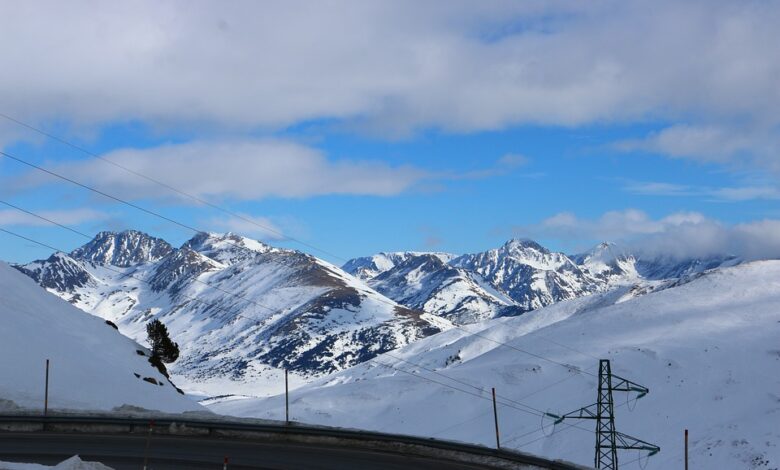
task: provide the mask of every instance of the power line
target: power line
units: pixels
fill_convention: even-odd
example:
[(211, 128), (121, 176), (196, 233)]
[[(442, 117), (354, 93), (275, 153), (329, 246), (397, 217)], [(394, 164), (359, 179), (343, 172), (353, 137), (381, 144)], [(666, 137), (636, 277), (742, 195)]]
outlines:
[[(483, 388), (476, 386), (464, 381), (446, 375), (438, 371), (393, 355), (387, 352), (384, 355), (420, 368), (437, 375), (477, 390), (480, 394), (485, 391)], [(506, 401), (530, 410), (539, 416), (543, 416), (545, 412), (520, 402), (496, 394), (496, 396)]]
[[(195, 297), (180, 294), (182, 297), (201, 304), (207, 307), (225, 311), (237, 317), (243, 318), (255, 323), (258, 326), (262, 326), (262, 322), (258, 319), (249, 317), (226, 309), (218, 305), (201, 300)], [(64, 252), (63, 250), (48, 244), (0, 227), (0, 232), (2, 232), (52, 250), (56, 252)], [(107, 266), (103, 266), (104, 269), (114, 272), (122, 276), (132, 278), (151, 286), (151, 282), (142, 278), (135, 276), (131, 273), (127, 273), (117, 269)]]
[[(203, 231), (184, 223), (118, 197), (112, 195), (93, 187), (79, 182), (73, 179), (37, 165), (18, 157), (11, 155), (4, 151), (0, 151), (0, 155), (4, 156), (25, 165), (100, 195), (166, 221), (196, 233), (203, 233)], [(475, 336), (509, 348), (514, 350), (563, 367), (568, 370), (573, 369), (578, 370), (576, 367), (562, 363), (523, 349), (488, 337), (477, 333), (471, 332), (461, 326), (453, 324), (453, 327), (458, 329), (466, 333), (471, 336)], [(376, 300), (395, 307), (399, 304), (379, 296)], [(230, 244), (236, 246), (237, 248), (254, 252), (247, 247), (225, 240)], [(586, 373), (595, 377), (593, 373), (583, 372)]]
[(465, 332), (470, 336), (475, 336), (497, 344), (548, 362), (565, 368), (569, 371), (574, 370), (597, 378), (597, 375), (575, 366), (566, 364), (523, 349), (488, 337), (475, 332), (470, 332), (462, 326), (453, 324), (453, 327)]
[[(490, 401), (490, 399), (479, 394), (467, 391), (423, 376), (410, 371), (394, 367), (379, 361), (374, 358), (369, 361), (377, 364), (397, 371), (402, 372), (433, 383), (465, 393), (478, 398)], [(55, 251), (63, 251), (58, 248), (48, 244), (0, 227), (0, 231), (7, 234), (36, 244)], [(149, 282), (139, 278), (125, 273), (120, 270), (111, 268), (106, 266), (105, 268), (109, 270), (138, 280), (147, 283)], [(531, 414), (537, 416), (537, 414), (522, 408), (512, 406), (511, 404), (501, 403), (504, 405), (522, 412)], [(204, 304), (211, 307), (222, 308), (191, 297), (185, 296), (186, 297)], [(238, 316), (252, 320), (255, 319), (236, 314)]]
[[(374, 358), (369, 362), (373, 362), (381, 366), (419, 378), (439, 385), (448, 388), (455, 390), (492, 403), (492, 399), (477, 393), (466, 390), (441, 382), (404, 369), (398, 368), (388, 364), (386, 364)], [(502, 405), (521, 412), (535, 416), (539, 416), (536, 412), (530, 411), (526, 409), (517, 407), (508, 403), (501, 403)]]
[(165, 188), (177, 194), (224, 213), (262, 229), (280, 236), (285, 240), (291, 241), (315, 250), (332, 257), (346, 262), (348, 260), (328, 251), (296, 238), (291, 237), (272, 227), (260, 223), (243, 215), (209, 201), (142, 173), (95, 153), (55, 135), (54, 135), (6, 114), (0, 112), (0, 117), (15, 123), (49, 138), (83, 153), (145, 180)]
[[(135, 176), (144, 179), (197, 202), (243, 220), (258, 227), (280, 235), (286, 239), (308, 247), (343, 261), (347, 261), (347, 259), (311, 244), (286, 235), (271, 227), (258, 223), (231, 210), (194, 195), (140, 172), (127, 167), (73, 143), (61, 137), (52, 134), (12, 116), (0, 112), (0, 117), (24, 127), (92, 157), (114, 166)], [(540, 335), (544, 339), (559, 346), (597, 360), (598, 358)], [(197, 232), (201, 231), (171, 219), (165, 218), (170, 222)], [(30, 165), (28, 162), (24, 162), (20, 159), (8, 156), (22, 163)], [(148, 213), (153, 213), (143, 208), (135, 207)], [(54, 173), (47, 171), (47, 173), (54, 175)], [(106, 197), (112, 197), (102, 193)], [(45, 169), (34, 167), (45, 171)], [(80, 186), (89, 189), (84, 185)], [(162, 217), (158, 214), (152, 214)], [(72, 181), (75, 184), (80, 184)]]
[[(91, 240), (92, 237), (85, 233), (23, 208), (5, 201), (0, 200), (0, 203), (19, 211), (59, 227)], [(216, 286), (207, 283), (196, 278), (193, 278), (194, 281), (224, 293), (228, 294), (266, 309), (274, 313), (282, 313), (282, 310), (275, 310), (251, 299), (249, 299)], [(424, 366), (390, 355), (394, 359), (406, 362), (422, 368), (446, 378), (477, 389), (482, 390), (470, 384), (450, 378), (445, 375), (433, 370), (424, 367)], [(130, 276), (138, 280), (149, 284), (149, 282), (138, 277)], [(525, 406), (532, 410), (533, 408), (519, 402), (514, 402), (520, 406)], [(63, 251), (46, 245), (44, 245), (56, 251)], [(255, 319), (250, 319), (256, 321), (258, 325), (261, 325), (260, 321)], [(535, 413), (544, 413), (544, 412), (534, 409)], [(25, 237), (21, 237), (29, 241), (35, 241)], [(118, 270), (108, 269), (123, 274)]]
[[(229, 209), (213, 203), (201, 197), (192, 194), (140, 172), (127, 167), (73, 143), (63, 138), (47, 132), (39, 128), (7, 114), (0, 112), (1, 117), (83, 153), (120, 169), (142, 179), (146, 180), (199, 203), (233, 216), (253, 225), (281, 236), (288, 240), (308, 247), (332, 257), (346, 262), (347, 259), (314, 245), (286, 235), (272, 227), (268, 227)], [(98, 193), (129, 205), (150, 214), (155, 215), (182, 227), (199, 232), (199, 230), (148, 210), (95, 190)], [(559, 343), (540, 335), (544, 339), (559, 346), (589, 357), (597, 359), (596, 357), (573, 348)], [(0, 152), (9, 157), (40, 170), (59, 177), (59, 175), (16, 158)], [(71, 180), (67, 180), (86, 189), (94, 190)], [(470, 334), (470, 332), (460, 328)], [(235, 245), (242, 248), (246, 247)]]
[[(31, 216), (47, 222), (86, 238), (91, 239), (90, 235), (57, 222), (53, 220), (13, 204), (6, 201), (0, 200), (0, 203)], [(384, 354), (396, 360), (404, 362), (458, 383), (472, 388), (477, 390), (480, 394), (485, 390), (461, 380), (450, 377), (438, 371), (396, 356), (386, 352)], [(194, 281), (251, 303), (261, 307), (267, 309), (273, 313), (282, 313), (257, 302), (226, 290), (206, 283), (196, 278), (192, 278)], [(504, 400), (528, 409), (541, 416), (544, 412), (528, 405), (505, 397), (498, 396)], [(147, 281), (137, 277), (130, 275), (128, 276), (148, 284), (152, 284)], [(13, 234), (29, 241), (34, 240), (15, 234)], [(108, 269), (124, 275), (120, 270)], [(62, 251), (50, 246), (44, 245), (56, 251)], [(4, 230), (7, 233), (12, 233)]]
[[(492, 400), (481, 395), (482, 389), (471, 384), (447, 376), (429, 368), (395, 356), (385, 353), (394, 359), (414, 365), (461, 384), (476, 389), (479, 393), (470, 392), (420, 375), (379, 362), (375, 357), (369, 360), (386, 367), (409, 374), (434, 383), (489, 401)], [(57, 222), (24, 209), (18, 206), (0, 200), (0, 203), (80, 235), (87, 235)], [(514, 400), (500, 397), (508, 402), (500, 404), (517, 410), (537, 416), (541, 416), (544, 412)], [(258, 326), (263, 326), (263, 321), (233, 312), (222, 307), (184, 294), (179, 294), (188, 299), (200, 303), (208, 307), (222, 310), (253, 322)], [(0, 231), (8, 234), (58, 252), (65, 252), (62, 249), (0, 227)], [(151, 285), (150, 281), (108, 266), (103, 267), (108, 270), (127, 277), (135, 279), (146, 284)]]
[[(482, 395), (483, 389), (463, 381), (450, 377), (439, 372), (408, 360), (400, 358), (389, 353), (385, 353), (388, 357), (416, 366), (445, 378), (477, 390), (477, 393), (472, 392), (438, 381), (429, 378), (413, 372), (391, 366), (381, 362), (376, 358), (369, 360), (387, 368), (407, 374), (481, 399), (487, 401), (491, 401), (491, 399)], [(546, 413), (519, 401), (500, 396), (499, 404), (514, 410), (535, 416), (544, 417)], [(32, 212), (10, 203), (0, 200), (2, 204), (82, 236), (89, 237), (89, 235)], [(263, 326), (263, 322), (257, 319), (233, 312), (222, 307), (184, 294), (179, 294), (183, 297), (208, 307), (227, 312), (237, 317), (246, 319), (258, 326)], [(0, 227), (0, 231), (43, 247), (60, 252), (66, 252), (59, 248)], [(150, 285), (152, 284), (147, 280), (108, 266), (104, 266), (105, 269)], [(524, 398), (553, 387), (575, 376), (571, 375), (561, 380), (556, 382), (525, 396)], [(512, 438), (508, 442), (516, 440), (526, 435), (538, 432), (534, 431)], [(587, 432), (591, 431), (575, 425), (569, 425), (566, 429), (573, 427)], [(566, 367), (569, 371), (586, 372), (588, 371)], [(527, 445), (537, 440), (550, 436), (543, 436), (538, 439), (521, 445), (520, 447)], [(253, 302), (260, 306), (273, 311), (273, 310), (258, 303)], [(215, 287), (202, 282), (204, 281), (196, 280), (210, 287)], [(241, 297), (228, 291), (229, 294)], [(562, 430), (553, 431), (553, 434), (561, 431)]]
[[(0, 200), (0, 204), (2, 204), (29, 215), (59, 227), (86, 238), (91, 239), (90, 235), (62, 224), (53, 220), (13, 204), (6, 201)], [(396, 356), (386, 352), (384, 354), (396, 360), (418, 367), (447, 379), (472, 388), (477, 390), (480, 394), (485, 390), (461, 380), (450, 377), (435, 370)], [(212, 285), (206, 283), (194, 277), (194, 281), (246, 301), (269, 310), (273, 313), (281, 313), (281, 312), (239, 295)], [(504, 400), (518, 406), (524, 407), (541, 416), (544, 412), (523, 403), (502, 396), (498, 396)], [(109, 268), (107, 269), (133, 278), (140, 281), (151, 285), (151, 283), (143, 279), (122, 272), (122, 271)], [(29, 238), (14, 234), (29, 241), (34, 241)], [(47, 245), (43, 245), (56, 251), (62, 251)], [(259, 326), (262, 321), (251, 319), (257, 321)], [(3, 230), (7, 233), (13, 233)], [(208, 304), (213, 307), (213, 304)]]
[[(0, 204), (2, 204), (29, 215), (52, 224), (88, 239), (92, 239), (92, 236), (80, 231), (52, 220), (48, 218), (25, 209), (6, 201), (0, 200)], [(250, 299), (217, 286), (205, 282), (193, 276), (193, 281), (201, 284), (213, 289), (253, 304), (257, 306), (265, 309), (273, 313), (281, 313), (281, 310), (268, 307), (252, 299)]]

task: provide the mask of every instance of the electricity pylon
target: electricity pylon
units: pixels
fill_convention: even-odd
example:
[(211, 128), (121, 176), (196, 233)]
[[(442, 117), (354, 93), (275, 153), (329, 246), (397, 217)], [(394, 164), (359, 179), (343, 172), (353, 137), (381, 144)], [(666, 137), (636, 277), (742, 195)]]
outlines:
[(596, 420), (596, 448), (594, 465), (596, 469), (613, 470), (618, 470), (618, 462), (617, 449), (624, 449), (648, 451), (650, 457), (660, 451), (660, 447), (642, 440), (616, 431), (615, 424), (613, 395), (614, 391), (636, 392), (638, 399), (649, 393), (649, 389), (626, 379), (612, 374), (609, 360), (601, 359), (599, 365), (599, 381), (597, 402), (593, 404), (557, 417), (556, 424), (566, 419), (591, 419)]

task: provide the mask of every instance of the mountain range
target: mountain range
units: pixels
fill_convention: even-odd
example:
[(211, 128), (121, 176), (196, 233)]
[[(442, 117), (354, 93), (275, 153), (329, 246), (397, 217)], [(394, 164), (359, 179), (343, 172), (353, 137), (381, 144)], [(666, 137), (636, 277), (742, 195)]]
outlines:
[(116, 323), (123, 333), (142, 343), (145, 339), (145, 325), (154, 318), (163, 321), (181, 347), (181, 359), (170, 368), (175, 380), (188, 390), (210, 395), (224, 393), (272, 394), (283, 385), (283, 369), (292, 371), (294, 387), (315, 377), (345, 369), (438, 332), (492, 318), (515, 316), (552, 304), (627, 285), (637, 294), (651, 292), (660, 279), (675, 278), (739, 260), (727, 257), (704, 260), (639, 259), (610, 244), (602, 244), (585, 253), (571, 256), (551, 251), (530, 240), (510, 240), (501, 247), (474, 254), (408, 252), (386, 253), (350, 260), (341, 268), (303, 252), (275, 247), (231, 233), (223, 234), (200, 233), (176, 249), (166, 241), (135, 230), (102, 233), (70, 253), (54, 253), (48, 258), (15, 267), (53, 293), (85, 311)]

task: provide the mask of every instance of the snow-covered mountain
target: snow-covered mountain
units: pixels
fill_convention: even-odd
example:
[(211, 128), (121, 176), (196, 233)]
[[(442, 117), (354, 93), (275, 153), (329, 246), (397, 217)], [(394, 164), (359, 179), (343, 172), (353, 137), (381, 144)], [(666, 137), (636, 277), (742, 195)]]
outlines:
[(634, 292), (648, 292), (656, 289), (655, 281), (679, 278), (722, 266), (731, 266), (741, 263), (739, 259), (727, 255), (701, 259), (679, 259), (669, 256), (640, 257), (613, 243), (602, 243), (584, 253), (568, 256), (564, 253), (552, 252), (533, 241), (512, 239), (500, 247), (483, 252), (458, 256), (436, 253), (405, 252), (381, 253), (372, 257), (357, 258), (346, 263), (343, 268), (364, 280), (380, 293), (408, 307), (423, 310), (445, 318), (457, 324), (467, 324), (490, 318), (517, 315), (564, 300), (568, 300), (626, 285), (633, 285)]
[(530, 311), (560, 301), (578, 297), (603, 290), (605, 282), (590, 274), (584, 266), (578, 265), (565, 254), (552, 252), (533, 241), (512, 239), (499, 248), (480, 253), (464, 255), (453, 260), (451, 265), (472, 271), (480, 275), (492, 285), (510, 297), (522, 311)]
[(468, 270), (451, 266), (440, 256), (433, 254), (414, 254), (370, 280), (369, 284), (380, 293), (406, 306), (440, 316), (458, 324), (466, 324), (515, 312), (517, 308), (513, 300), (493, 287), (478, 274)]
[(467, 324), (486, 319), (519, 314), (557, 302), (605, 290), (613, 286), (636, 281), (638, 277), (632, 257), (612, 255), (609, 245), (604, 244), (587, 253), (571, 258), (562, 253), (551, 252), (535, 242), (524, 240), (511, 240), (501, 247), (483, 252), (459, 256), (420, 252), (383, 253), (370, 257), (353, 259), (344, 265), (345, 270), (366, 280), (369, 285), (384, 295), (408, 307), (423, 310), (446, 318), (457, 324)]
[(383, 273), (408, 260), (422, 255), (435, 257), (446, 263), (455, 258), (456, 256), (448, 253), (432, 252), (419, 252), (409, 251), (407, 252), (382, 252), (369, 257), (361, 257), (352, 259), (346, 262), (342, 267), (345, 271), (362, 280), (367, 280), (372, 279)]
[(206, 411), (200, 405), (178, 392), (173, 384), (148, 362), (149, 351), (124, 336), (103, 320), (87, 314), (43, 290), (31, 280), (0, 261), (0, 375), (0, 409), (14, 412), (17, 408), (42, 410), (44, 401), (44, 380), (45, 360), (50, 359), (49, 408), (54, 409), (83, 410), (110, 410), (127, 406), (175, 413), (189, 411)]
[[(566, 421), (553, 428), (552, 421), (539, 415), (545, 412), (562, 414), (596, 402), (598, 359), (611, 359), (613, 373), (649, 387), (651, 393), (639, 400), (624, 393), (615, 393), (616, 430), (659, 445), (662, 451), (645, 462), (648, 469), (682, 468), (684, 428), (690, 430), (690, 467), (717, 470), (777, 468), (780, 464), (780, 391), (780, 309), (780, 261), (758, 261), (696, 274), (674, 281), (656, 282), (654, 291), (638, 296), (629, 285), (605, 292), (565, 301), (516, 317), (494, 319), (460, 329), (448, 330), (296, 390), (290, 403), (291, 415), (297, 421), (413, 434), (494, 445), (491, 387), (497, 388), (502, 446), (591, 466), (595, 442), (594, 421)], [(211, 409), (226, 414), (278, 419), (285, 413), (283, 397), (211, 402)], [(620, 468), (637, 468), (639, 453), (619, 450)]]
[(173, 249), (165, 242), (134, 230), (120, 233), (101, 233), (92, 241), (69, 254), (57, 253), (46, 260), (33, 262), (17, 268), (54, 293), (86, 311), (115, 322), (123, 333), (139, 341), (145, 341), (145, 324), (152, 319), (162, 319), (181, 348), (181, 356), (171, 369), (174, 377), (190, 389), (200, 389), (207, 393), (224, 393), (250, 390), (257, 394), (266, 385), (275, 390), (283, 386), (281, 369), (286, 368), (303, 378), (340, 370), (439, 331), (418, 312), (391, 301), (337, 267), (302, 252), (275, 248), (232, 234), (199, 234), (178, 249)]

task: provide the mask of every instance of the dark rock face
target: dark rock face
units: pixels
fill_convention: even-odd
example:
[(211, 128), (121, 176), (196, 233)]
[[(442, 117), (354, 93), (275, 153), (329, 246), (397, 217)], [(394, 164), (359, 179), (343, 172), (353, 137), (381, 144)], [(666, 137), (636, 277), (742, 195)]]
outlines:
[(86, 261), (100, 265), (110, 265), (118, 267), (128, 267), (151, 262), (156, 262), (173, 251), (172, 247), (162, 239), (152, 237), (144, 233), (132, 230), (121, 232), (101, 232), (91, 241), (85, 245), (71, 252), (70, 256), (75, 259)]
[(219, 264), (208, 258), (184, 246), (182, 249), (176, 250), (166, 256), (160, 260), (152, 276), (149, 280), (153, 291), (160, 292), (170, 288), (172, 293), (178, 292), (182, 286), (177, 284), (178, 281), (187, 282), (187, 280), (198, 276), (202, 273), (211, 270), (219, 269)]
[(43, 287), (64, 293), (74, 293), (77, 288), (82, 288), (94, 283), (94, 279), (83, 264), (62, 253), (55, 253), (44, 261), (36, 261), (23, 266), (15, 266), (13, 267), (30, 277), (37, 282)]

